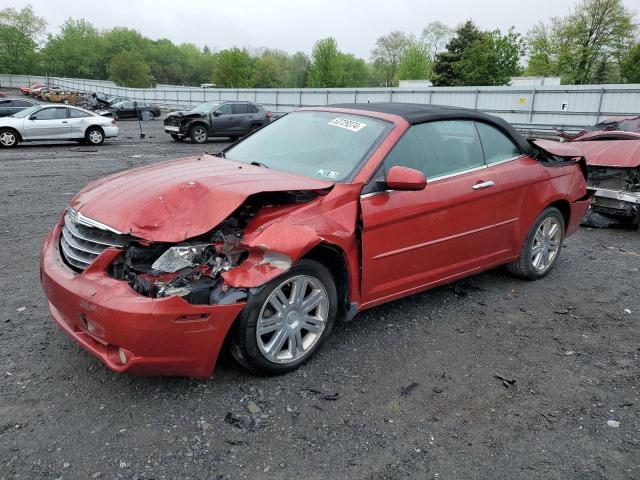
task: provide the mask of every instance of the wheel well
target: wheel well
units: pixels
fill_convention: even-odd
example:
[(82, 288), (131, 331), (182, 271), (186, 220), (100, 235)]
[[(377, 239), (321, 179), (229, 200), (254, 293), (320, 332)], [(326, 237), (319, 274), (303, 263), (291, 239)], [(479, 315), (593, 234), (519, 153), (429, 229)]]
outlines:
[(329, 270), (333, 277), (335, 282), (338, 298), (338, 318), (342, 318), (345, 314), (350, 300), (349, 276), (346, 264), (344, 252), (338, 247), (327, 244), (320, 244), (308, 252), (303, 258), (314, 260), (324, 265)]
[(22, 141), (22, 138), (20, 132), (14, 128), (10, 127), (2, 127), (1, 129), (0, 127), (0, 131), (5, 130), (9, 130), (13, 132), (17, 137), (19, 141)]
[(98, 129), (104, 133), (104, 129), (99, 125), (92, 125), (86, 128), (88, 129), (85, 130), (85, 134), (91, 129)]
[(559, 200), (554, 202), (547, 207), (554, 207), (558, 209), (562, 213), (565, 225), (565, 229), (569, 226), (570, 212), (570, 205), (568, 201), (564, 200)]
[(196, 121), (189, 124), (187, 130), (189, 131), (193, 128), (197, 126), (201, 126), (205, 128), (208, 131), (206, 132), (210, 132), (210, 126), (205, 123), (200, 121)]

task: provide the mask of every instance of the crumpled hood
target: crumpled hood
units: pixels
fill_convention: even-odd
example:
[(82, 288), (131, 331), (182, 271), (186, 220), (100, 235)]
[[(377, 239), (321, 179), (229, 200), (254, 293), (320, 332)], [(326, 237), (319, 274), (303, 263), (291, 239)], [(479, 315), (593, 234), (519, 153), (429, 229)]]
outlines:
[(586, 141), (572, 142), (571, 144), (580, 150), (586, 158), (587, 164), (591, 166), (598, 166), (628, 168), (635, 168), (640, 167), (640, 140), (597, 140), (595, 141)]
[(152, 165), (119, 173), (90, 183), (73, 198), (69, 205), (84, 215), (123, 233), (127, 233), (148, 241), (177, 242), (206, 233), (218, 225), (239, 207), (251, 195), (263, 192), (319, 190), (330, 188), (334, 183), (300, 176), (208, 155), (202, 155)]
[(201, 118), (206, 116), (206, 115), (199, 112), (187, 111), (175, 111), (167, 114), (167, 117), (171, 117), (192, 118)]

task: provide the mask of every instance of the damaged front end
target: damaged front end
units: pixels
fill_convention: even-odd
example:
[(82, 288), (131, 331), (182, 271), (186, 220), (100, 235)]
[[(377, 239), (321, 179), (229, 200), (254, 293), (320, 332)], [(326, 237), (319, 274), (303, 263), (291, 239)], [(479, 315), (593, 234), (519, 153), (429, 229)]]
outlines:
[(629, 219), (633, 223), (637, 225), (640, 221), (640, 168), (624, 168), (588, 165), (588, 186), (596, 190), (591, 206), (592, 211), (604, 215)]
[(266, 221), (317, 197), (320, 193), (311, 191), (273, 192), (252, 196), (230, 216), (211, 231), (176, 244), (165, 242), (154, 242), (123, 234), (84, 216), (70, 208), (65, 213), (60, 242), (62, 257), (67, 265), (78, 272), (88, 267), (103, 250), (110, 247), (118, 249), (120, 253), (105, 271), (113, 279), (127, 282), (134, 291), (143, 296), (158, 299), (177, 296), (194, 305), (214, 305), (235, 303), (246, 299), (248, 289), (259, 286), (249, 282), (239, 287), (235, 281), (226, 282), (225, 277), (228, 271), (232, 278), (246, 274), (247, 269), (260, 269), (264, 274), (262, 283), (288, 270), (293, 262), (285, 253), (268, 250), (264, 245), (250, 246), (243, 243), (244, 231), (251, 220), (259, 213), (261, 218)]

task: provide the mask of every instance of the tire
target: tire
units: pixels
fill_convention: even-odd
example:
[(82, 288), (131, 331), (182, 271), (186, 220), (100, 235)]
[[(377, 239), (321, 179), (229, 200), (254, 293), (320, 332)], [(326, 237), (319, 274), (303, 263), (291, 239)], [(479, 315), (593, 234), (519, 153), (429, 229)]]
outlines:
[(5, 148), (14, 148), (19, 144), (20, 140), (18, 133), (14, 129), (4, 128), (0, 130), (0, 147)]
[(189, 130), (189, 135), (193, 143), (199, 144), (203, 144), (207, 141), (208, 135), (207, 129), (201, 125), (196, 125)]
[(182, 142), (184, 139), (184, 137), (181, 137), (175, 134), (171, 134), (171, 138), (175, 141), (178, 142)]
[[(230, 345), (232, 354), (239, 363), (251, 372), (265, 375), (282, 374), (296, 369), (308, 361), (318, 350), (330, 333), (336, 318), (337, 308), (337, 293), (332, 275), (325, 266), (316, 261), (303, 259), (284, 274), (272, 280), (255, 294), (249, 296), (246, 306), (238, 318), (231, 333)], [(303, 321), (304, 303), (313, 298), (318, 299), (317, 305), (310, 308), (305, 316), (313, 321)], [(305, 289), (298, 301), (290, 301), (294, 295), (294, 284)], [(275, 305), (279, 305), (282, 311), (278, 314)], [(259, 326), (264, 333), (258, 335)], [(268, 352), (270, 345), (273, 353)], [(278, 299), (277, 292), (282, 294)], [(305, 326), (311, 327), (308, 331)]]
[[(533, 224), (527, 236), (518, 260), (507, 265), (508, 271), (518, 277), (529, 280), (535, 280), (545, 277), (554, 267), (560, 254), (565, 233), (565, 222), (562, 213), (556, 207), (549, 207), (541, 213)], [(539, 249), (535, 253), (534, 249)]]
[(85, 135), (86, 143), (90, 145), (98, 146), (103, 144), (105, 139), (103, 130), (99, 127), (91, 127), (87, 129)]

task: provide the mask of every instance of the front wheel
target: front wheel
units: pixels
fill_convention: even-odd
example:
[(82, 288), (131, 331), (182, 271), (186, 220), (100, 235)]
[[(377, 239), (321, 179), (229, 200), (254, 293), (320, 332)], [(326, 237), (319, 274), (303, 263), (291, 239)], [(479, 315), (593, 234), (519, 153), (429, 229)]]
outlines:
[(208, 137), (208, 133), (205, 127), (201, 126), (202, 125), (198, 125), (191, 128), (190, 133), (191, 138), (194, 143), (201, 144), (205, 143)]
[(543, 211), (535, 221), (528, 234), (518, 260), (508, 265), (507, 269), (513, 274), (519, 277), (530, 280), (536, 280), (547, 275), (555, 265), (561, 250), (565, 231), (565, 224), (563, 214), (556, 207), (549, 207)]
[(10, 129), (0, 129), (0, 146), (7, 148), (11, 148), (17, 146), (19, 142), (19, 139), (17, 134), (14, 130)]
[(331, 274), (322, 264), (311, 260), (301, 260), (286, 273), (269, 282), (257, 293), (250, 297), (234, 328), (231, 340), (231, 352), (238, 362), (251, 371), (262, 374), (275, 374), (284, 373), (296, 369), (312, 357), (329, 334), (335, 321), (337, 309), (337, 296), (335, 284)]

